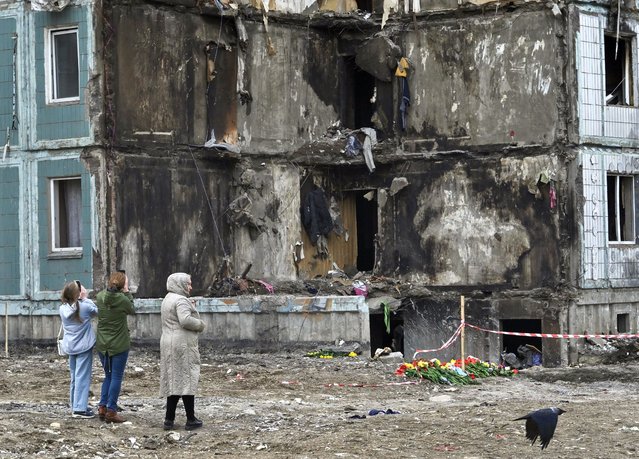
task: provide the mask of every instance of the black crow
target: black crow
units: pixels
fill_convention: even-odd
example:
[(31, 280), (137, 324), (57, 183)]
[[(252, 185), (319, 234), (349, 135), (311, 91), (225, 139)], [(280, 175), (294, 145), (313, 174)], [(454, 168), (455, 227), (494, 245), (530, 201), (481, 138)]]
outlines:
[(538, 437), (540, 437), (542, 450), (546, 448), (553, 436), (558, 420), (558, 416), (564, 413), (565, 411), (556, 407), (552, 407), (535, 411), (514, 420), (514, 421), (526, 419), (526, 438), (531, 441), (531, 445), (534, 445)]

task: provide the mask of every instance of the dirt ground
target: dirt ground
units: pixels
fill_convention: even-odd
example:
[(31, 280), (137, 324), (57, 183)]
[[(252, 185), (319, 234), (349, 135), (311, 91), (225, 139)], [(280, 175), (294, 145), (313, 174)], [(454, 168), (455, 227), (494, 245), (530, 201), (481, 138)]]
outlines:
[[(95, 458), (139, 457), (144, 458), (186, 457), (207, 458), (215, 456), (269, 458), (530, 458), (542, 456), (556, 458), (618, 458), (639, 456), (639, 365), (635, 362), (612, 365), (555, 369), (533, 368), (511, 378), (486, 378), (477, 386), (445, 387), (394, 376), (398, 364), (373, 361), (367, 357), (323, 359), (309, 358), (301, 354), (226, 354), (202, 349), (203, 363), (199, 394), (196, 398), (196, 414), (205, 422), (202, 430), (185, 432), (183, 409), (179, 404), (175, 432), (162, 431), (164, 403), (158, 396), (159, 353), (151, 349), (131, 351), (120, 401), (129, 422), (119, 425), (102, 423), (99, 419), (71, 419), (67, 405), (68, 373), (65, 359), (57, 356), (52, 348), (16, 351), (8, 358), (0, 358), (0, 457)], [(543, 453), (525, 439), (524, 421), (510, 421), (534, 409), (556, 405), (568, 411), (560, 418), (554, 439)], [(99, 394), (102, 373), (95, 358), (92, 393)], [(371, 409), (395, 410), (398, 414), (368, 415)], [(95, 407), (97, 400), (93, 395), (89, 402)]]

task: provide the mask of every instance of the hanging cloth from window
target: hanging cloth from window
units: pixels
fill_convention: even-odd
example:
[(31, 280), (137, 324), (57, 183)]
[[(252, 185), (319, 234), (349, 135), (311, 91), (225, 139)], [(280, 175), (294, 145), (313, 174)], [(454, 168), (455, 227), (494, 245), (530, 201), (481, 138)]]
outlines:
[(406, 77), (400, 77), (399, 79), (401, 83), (402, 95), (399, 108), (400, 114), (401, 127), (402, 131), (405, 131), (407, 126), (407, 112), (410, 105), (410, 96), (408, 83)]
[(401, 98), (399, 107), (400, 115), (400, 126), (402, 131), (405, 131), (407, 123), (406, 120), (408, 108), (410, 105), (410, 93), (407, 79), (408, 75), (407, 69), (408, 70), (410, 65), (408, 59), (402, 56), (398, 64), (395, 74), (399, 79), (401, 92)]
[(302, 209), (302, 221), (305, 228), (313, 245), (315, 245), (321, 235), (327, 235), (333, 228), (333, 223), (324, 193), (321, 188), (316, 187), (305, 196)]

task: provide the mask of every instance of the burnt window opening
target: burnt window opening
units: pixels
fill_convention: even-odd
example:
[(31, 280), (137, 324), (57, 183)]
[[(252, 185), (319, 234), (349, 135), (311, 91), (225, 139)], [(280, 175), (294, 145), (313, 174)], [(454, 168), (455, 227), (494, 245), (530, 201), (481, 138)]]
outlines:
[(372, 118), (375, 111), (375, 103), (370, 100), (374, 100), (375, 90), (375, 78), (368, 73), (362, 70), (357, 66), (353, 55), (342, 56), (341, 65), (340, 80), (341, 118), (343, 126), (350, 129), (358, 129), (364, 127), (373, 127)]
[(632, 38), (626, 37), (618, 37), (615, 35), (604, 35), (605, 61), (606, 105), (634, 105), (632, 61)]
[[(374, 269), (376, 253), (376, 244), (375, 242), (378, 228), (377, 211), (377, 201), (375, 195), (375, 191), (364, 191), (357, 193), (356, 198), (357, 241), (357, 261), (356, 266), (359, 271), (371, 271)], [(370, 201), (367, 197), (371, 197)]]
[(630, 318), (628, 313), (623, 313), (621, 314), (617, 314), (617, 333), (629, 333), (630, 331)]
[(608, 221), (608, 241), (616, 243), (629, 242), (634, 242), (635, 238), (634, 183), (634, 177), (608, 174), (607, 179), (607, 199)]
[(373, 0), (356, 0), (358, 10), (369, 12), (373, 12)]
[(391, 312), (390, 317), (390, 333), (388, 333), (385, 322), (383, 313), (370, 314), (369, 320), (370, 326), (371, 352), (372, 357), (378, 348), (382, 349), (386, 347), (390, 348), (394, 352), (400, 352), (404, 353), (404, 322), (401, 312)]
[[(529, 366), (532, 365), (530, 361), (526, 362), (526, 357), (529, 355), (525, 349), (529, 349), (535, 353), (542, 353), (542, 339), (539, 337), (531, 337), (508, 335), (502, 335), (502, 356), (507, 353), (513, 354), (523, 363)], [(541, 319), (503, 319), (501, 322), (501, 330), (507, 332), (542, 333), (541, 323)]]
[[(237, 47), (232, 47), (222, 41), (218, 42), (210, 41), (204, 48), (206, 59), (206, 138), (205, 147), (223, 143), (230, 144), (237, 144), (238, 140), (237, 119), (237, 86), (238, 70)], [(245, 92), (240, 97), (241, 104), (251, 102), (250, 94)]]

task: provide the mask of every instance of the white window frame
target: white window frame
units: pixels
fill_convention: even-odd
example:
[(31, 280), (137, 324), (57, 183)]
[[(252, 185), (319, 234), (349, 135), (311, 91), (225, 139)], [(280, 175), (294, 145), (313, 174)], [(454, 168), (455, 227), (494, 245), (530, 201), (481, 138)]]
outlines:
[[(49, 210), (50, 232), (50, 246), (51, 252), (56, 254), (65, 253), (77, 254), (82, 252), (82, 246), (59, 247), (59, 243), (60, 227), (59, 208), (60, 193), (59, 192), (59, 183), (63, 181), (77, 180), (80, 181), (80, 200), (82, 199), (81, 176), (73, 176), (69, 177), (53, 178), (49, 179), (50, 189), (49, 188), (50, 202)], [(80, 204), (79, 220), (78, 222), (81, 239), (82, 221), (82, 208)]]
[[(79, 36), (79, 30), (77, 26), (67, 26), (67, 27), (51, 29), (45, 29), (45, 74), (46, 100), (47, 104), (51, 104), (75, 102), (79, 102), (80, 98), (80, 84), (79, 80), (80, 76)], [(67, 97), (57, 97), (57, 74), (55, 66), (57, 61), (56, 56), (55, 37), (59, 35), (64, 35), (66, 34), (74, 34), (76, 39), (77, 62), (78, 72), (78, 92), (77, 96)]]
[[(636, 233), (635, 222), (636, 213), (634, 176), (630, 175), (614, 174), (608, 173), (606, 178), (614, 178), (614, 188), (615, 226), (615, 234), (618, 236), (616, 240), (611, 239), (611, 233), (609, 225), (608, 227), (608, 242), (611, 244), (635, 244)], [(620, 194), (620, 182), (622, 178), (631, 179), (627, 181), (632, 184), (631, 189), (628, 193), (630, 193), (629, 206), (631, 214), (625, 217), (630, 219), (631, 231), (630, 229), (631, 235), (622, 240), (620, 239), (621, 231), (621, 223), (619, 217), (620, 213), (620, 205), (622, 197)], [(608, 221), (610, 223), (610, 215)]]

